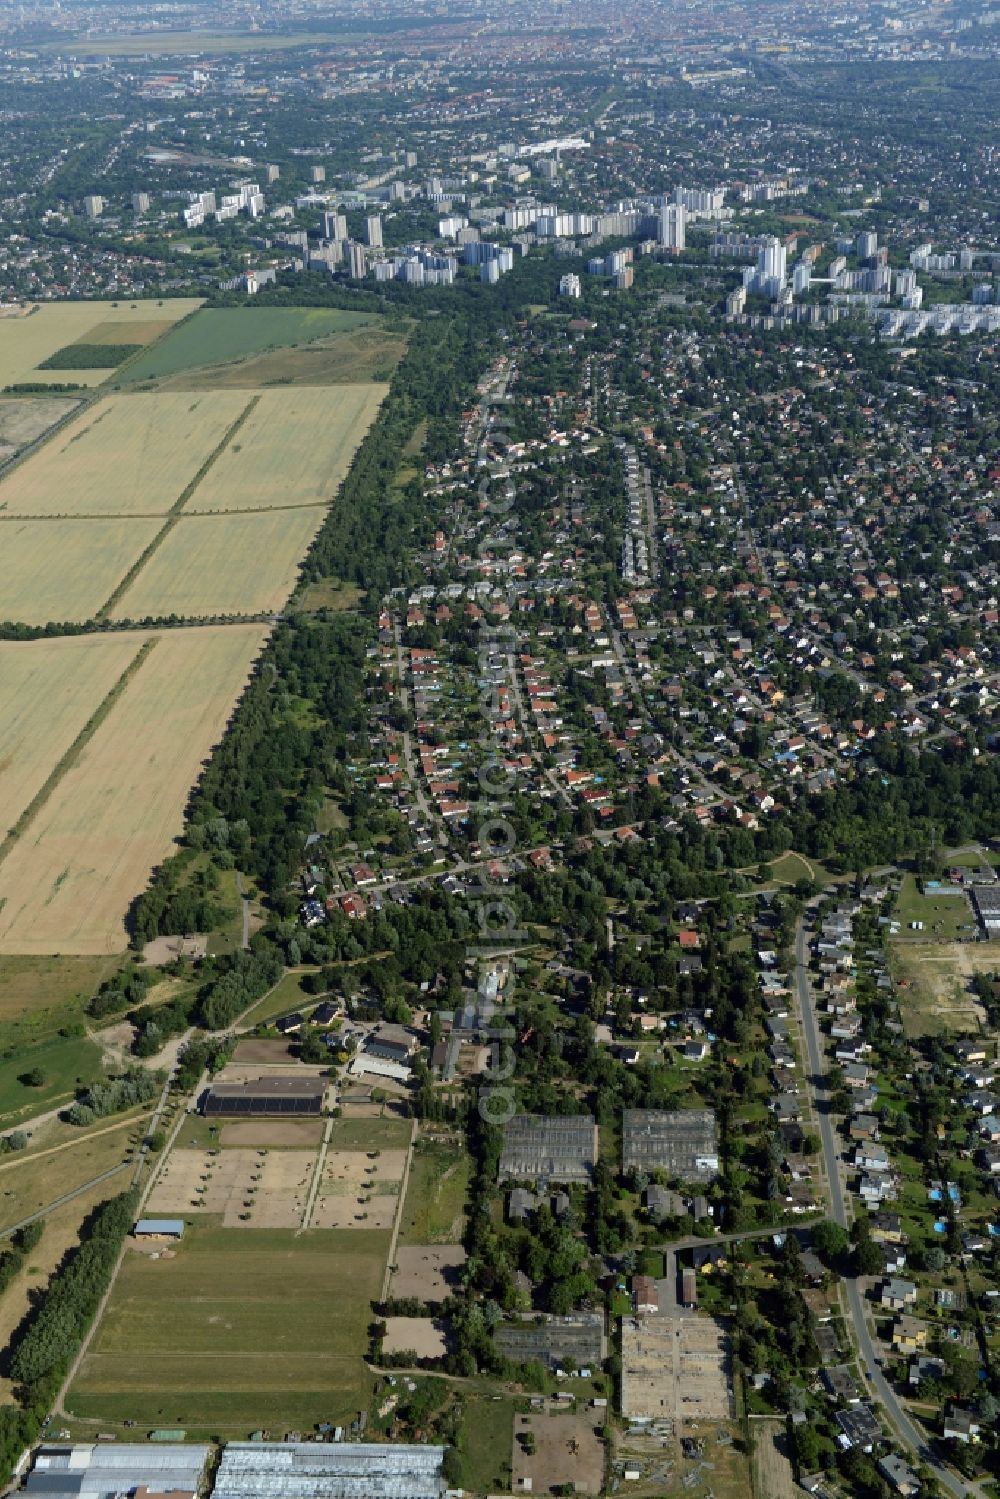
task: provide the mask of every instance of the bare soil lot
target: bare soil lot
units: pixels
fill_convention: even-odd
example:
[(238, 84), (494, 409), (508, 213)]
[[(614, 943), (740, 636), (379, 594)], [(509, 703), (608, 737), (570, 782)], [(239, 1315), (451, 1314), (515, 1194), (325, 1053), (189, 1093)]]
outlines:
[(78, 399), (73, 397), (26, 396), (0, 398), (0, 443), (16, 451), (34, 441), (58, 421), (71, 413), (79, 404)]
[(279, 1120), (258, 1119), (230, 1123), (223, 1126), (220, 1143), (223, 1149), (236, 1148), (294, 1149), (305, 1150), (318, 1147), (323, 1138), (324, 1124), (321, 1119)]
[(295, 1061), (291, 1047), (287, 1042), (280, 1040), (248, 1040), (239, 1040), (232, 1061), (231, 1066), (277, 1066), (286, 1067)]
[(728, 1420), (732, 1414), (729, 1332), (721, 1322), (707, 1315), (680, 1313), (676, 1315), (642, 1316), (622, 1320), (622, 1413), (627, 1416), (667, 1418), (680, 1422)]
[(358, 1151), (330, 1150), (327, 1155), (311, 1222), (312, 1227), (390, 1229), (395, 1216), (406, 1157), (406, 1151), (389, 1149), (379, 1153)]
[(439, 1358), (447, 1354), (447, 1340), (445, 1323), (438, 1319), (415, 1317), (387, 1317), (383, 1347), (385, 1353), (413, 1352), (418, 1358)]
[(1000, 971), (1000, 945), (992, 943), (938, 942), (893, 942), (891, 947), (892, 966), (899, 988), (899, 1002), (904, 1029), (908, 1037), (978, 1029), (986, 1020), (984, 1008), (968, 987), (975, 974)]
[[(598, 1494), (603, 1486), (604, 1450), (599, 1435), (598, 1412), (592, 1410), (573, 1413), (559, 1411), (547, 1405), (543, 1410), (515, 1415), (512, 1454), (513, 1490), (524, 1491), (526, 1480), (530, 1480), (532, 1493), (548, 1494), (556, 1485), (572, 1483), (578, 1494)], [(521, 1439), (529, 1433), (533, 1434), (535, 1446), (534, 1455), (527, 1455)]]
[(391, 1295), (398, 1298), (415, 1297), (425, 1301), (442, 1301), (452, 1294), (457, 1283), (457, 1273), (466, 1260), (466, 1251), (460, 1245), (407, 1245), (397, 1247), (394, 1259), (395, 1265), (390, 1288)]
[(266, 1150), (231, 1149), (217, 1152), (174, 1149), (147, 1204), (150, 1216), (221, 1215), (224, 1228), (298, 1228), (301, 1224), (317, 1155), (310, 1150), (281, 1150), (272, 1154)]
[(172, 962), (181, 957), (198, 960), (206, 956), (208, 951), (208, 935), (194, 935), (192, 936), (166, 936), (153, 939), (144, 945), (142, 961), (149, 966), (162, 966)]

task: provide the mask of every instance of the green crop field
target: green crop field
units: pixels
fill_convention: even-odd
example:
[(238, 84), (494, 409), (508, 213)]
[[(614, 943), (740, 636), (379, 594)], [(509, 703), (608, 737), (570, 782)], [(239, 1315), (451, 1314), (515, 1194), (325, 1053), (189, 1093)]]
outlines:
[(133, 1418), (142, 1426), (180, 1425), (192, 1435), (244, 1435), (257, 1428), (310, 1430), (318, 1421), (347, 1421), (369, 1403), (370, 1381), (363, 1363), (372, 1300), (379, 1292), (390, 1235), (372, 1231), (322, 1231), (299, 1236), (283, 1231), (205, 1227), (189, 1228), (173, 1259), (153, 1260), (139, 1251), (127, 1253), (102, 1320), (66, 1404), (74, 1416), (97, 1419), (106, 1425)]
[(372, 322), (366, 314), (327, 309), (261, 308), (208, 309), (190, 319), (129, 367), (125, 377), (131, 383), (173, 375), (186, 370), (223, 363), (313, 340), (335, 332), (348, 331)]

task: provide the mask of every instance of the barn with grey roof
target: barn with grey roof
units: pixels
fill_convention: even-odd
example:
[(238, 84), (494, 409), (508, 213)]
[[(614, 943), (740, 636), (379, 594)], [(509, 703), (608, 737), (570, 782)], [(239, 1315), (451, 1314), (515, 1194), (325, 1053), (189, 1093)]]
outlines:
[(706, 1183), (718, 1175), (719, 1163), (717, 1131), (714, 1111), (699, 1109), (668, 1111), (631, 1109), (624, 1111), (622, 1137), (623, 1170), (648, 1173), (659, 1170), (674, 1178), (693, 1183)]

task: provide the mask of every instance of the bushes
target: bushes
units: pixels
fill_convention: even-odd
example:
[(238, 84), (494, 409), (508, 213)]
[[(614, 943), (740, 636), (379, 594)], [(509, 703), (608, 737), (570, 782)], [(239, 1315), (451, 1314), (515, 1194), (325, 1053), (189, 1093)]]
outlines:
[(204, 1070), (212, 1074), (221, 1070), (232, 1054), (235, 1043), (233, 1038), (198, 1038), (190, 1042), (180, 1053), (175, 1078), (175, 1085), (181, 1092), (191, 1092)]
[(31, 1223), (27, 1224), (16, 1232), (12, 1237), (12, 1241), (17, 1249), (24, 1254), (30, 1253), (39, 1243), (44, 1231), (44, 1219), (36, 1219)]
[(241, 1013), (262, 996), (280, 979), (283, 971), (283, 964), (279, 956), (272, 950), (266, 948), (259, 951), (241, 952), (236, 955), (229, 970), (199, 992), (195, 1020), (206, 1030), (221, 1030), (232, 1024)]
[(141, 1069), (133, 1069), (117, 1077), (93, 1084), (76, 1103), (66, 1111), (65, 1117), (68, 1123), (83, 1126), (109, 1115), (149, 1101), (156, 1095), (159, 1086), (155, 1075)]
[(152, 982), (159, 976), (155, 970), (141, 968), (129, 963), (121, 971), (102, 983), (88, 1005), (87, 1010), (90, 1016), (96, 1019), (119, 1014), (142, 1002)]
[(21, 1337), (16, 1336), (9, 1370), (24, 1406), (37, 1422), (45, 1415), (82, 1342), (110, 1280), (122, 1244), (133, 1223), (139, 1194), (131, 1192), (113, 1198), (98, 1208), (83, 1231), (80, 1246), (70, 1253), (48, 1284), (38, 1308)]

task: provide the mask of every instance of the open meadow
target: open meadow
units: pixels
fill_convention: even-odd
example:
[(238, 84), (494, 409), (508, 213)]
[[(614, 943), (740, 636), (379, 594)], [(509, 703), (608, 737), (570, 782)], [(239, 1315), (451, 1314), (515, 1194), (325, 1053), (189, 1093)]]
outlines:
[(109, 368), (39, 370), (41, 364), (73, 343), (149, 343), (149, 323), (163, 332), (201, 306), (200, 298), (176, 298), (135, 302), (79, 301), (40, 304), (30, 311), (0, 318), (0, 387), (21, 383), (96, 385), (108, 379)]
[(28, 642), (0, 642), (0, 842), (45, 783), (47, 777), (72, 746), (78, 735), (136, 656), (138, 649), (134, 635), (67, 636)]
[(438, 1140), (421, 1133), (416, 1142), (400, 1224), (400, 1245), (460, 1244), (465, 1222), (465, 1208), (471, 1173), (471, 1159), (459, 1141)]
[[(329, 504), (344, 478), (359, 442), (372, 423), (388, 387), (369, 383), (328, 388), (304, 388), (265, 391), (231, 443), (227, 446), (185, 508), (185, 513), (261, 509), (284, 505)], [(158, 399), (191, 400), (198, 397), (158, 396)], [(211, 399), (224, 401), (228, 397), (220, 393)], [(241, 399), (233, 392), (227, 399)]]
[(106, 1310), (65, 1405), (70, 1413), (110, 1424), (132, 1418), (144, 1426), (179, 1425), (191, 1435), (245, 1435), (259, 1427), (311, 1429), (319, 1421), (348, 1421), (367, 1403), (371, 1384), (363, 1363), (372, 1298), (378, 1295), (390, 1236), (373, 1231), (313, 1232), (297, 1236), (292, 1231), (227, 1229), (207, 1224), (190, 1227), (172, 1257), (155, 1259), (137, 1249), (128, 1250)]
[(301, 561), (325, 517), (323, 507), (308, 506), (286, 510), (262, 510), (255, 513), (181, 516), (112, 607), (110, 618), (135, 621), (177, 615), (186, 618), (258, 615), (279, 611), (294, 589)]
[(0, 953), (111, 953), (127, 945), (123, 920), (131, 900), (145, 885), (151, 870), (168, 852), (181, 827), (187, 795), (212, 747), (217, 743), (267, 634), (259, 625), (172, 631), (158, 637), (131, 635), (137, 654), (150, 639), (153, 643), (114, 704), (0, 862)]
[(332, 309), (312, 308), (284, 308), (260, 306), (245, 308), (217, 308), (205, 309), (128, 367), (127, 378), (130, 383), (171, 376), (206, 366), (216, 366), (274, 350), (305, 343), (334, 333), (352, 331), (373, 321), (370, 315)]
[(175, 503), (248, 404), (248, 397), (237, 393), (161, 394), (112, 395), (91, 406), (0, 483), (0, 515), (164, 515)]
[(194, 367), (157, 382), (160, 390), (246, 389), (254, 390), (272, 387), (326, 386), (370, 381), (387, 382), (406, 350), (407, 336), (404, 330), (384, 328), (372, 322), (353, 328), (342, 329), (302, 344), (271, 350), (220, 364)]
[(53, 622), (81, 623), (93, 618), (120, 581), (158, 533), (162, 523), (154, 519), (132, 520), (123, 519), (29, 520), (0, 518), (0, 554), (4, 560), (0, 576), (0, 621), (41, 625)]

